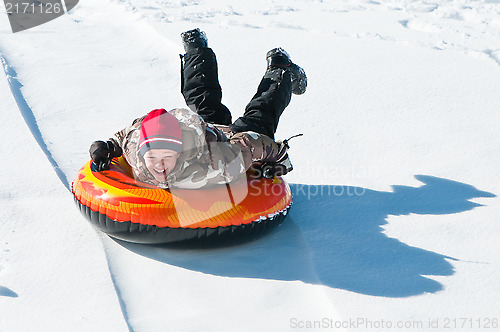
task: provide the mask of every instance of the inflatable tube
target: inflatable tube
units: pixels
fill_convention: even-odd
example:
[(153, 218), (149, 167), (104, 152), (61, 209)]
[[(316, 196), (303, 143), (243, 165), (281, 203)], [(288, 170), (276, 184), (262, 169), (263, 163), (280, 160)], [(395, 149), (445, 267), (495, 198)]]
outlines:
[(255, 234), (280, 224), (285, 218), (293, 200), (289, 186), (282, 178), (268, 179), (253, 179), (244, 175), (234, 183), (202, 189), (194, 190), (175, 189), (165, 190), (133, 179), (131, 168), (122, 157), (113, 160), (108, 171), (97, 172), (92, 169), (90, 161), (85, 164), (78, 173), (72, 185), (75, 202), (84, 216), (96, 227), (112, 237), (130, 242), (151, 244), (176, 242), (191, 240), (220, 240), (231, 239), (250, 233)]

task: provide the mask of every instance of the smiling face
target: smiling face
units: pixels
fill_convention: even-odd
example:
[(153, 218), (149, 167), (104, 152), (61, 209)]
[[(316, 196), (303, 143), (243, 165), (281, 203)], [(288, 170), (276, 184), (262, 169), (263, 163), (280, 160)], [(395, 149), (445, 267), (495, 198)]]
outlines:
[(166, 182), (167, 176), (171, 173), (175, 166), (178, 158), (180, 154), (172, 150), (166, 149), (151, 149), (144, 154), (144, 158), (145, 162), (147, 168), (155, 178), (158, 182)]

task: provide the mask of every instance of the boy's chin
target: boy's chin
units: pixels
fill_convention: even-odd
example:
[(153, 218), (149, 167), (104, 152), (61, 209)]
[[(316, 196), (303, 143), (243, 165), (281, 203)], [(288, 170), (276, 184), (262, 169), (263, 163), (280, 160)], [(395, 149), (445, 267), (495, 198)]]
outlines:
[(167, 178), (166, 176), (164, 177), (159, 177), (155, 176), (154, 178), (159, 182), (165, 182)]

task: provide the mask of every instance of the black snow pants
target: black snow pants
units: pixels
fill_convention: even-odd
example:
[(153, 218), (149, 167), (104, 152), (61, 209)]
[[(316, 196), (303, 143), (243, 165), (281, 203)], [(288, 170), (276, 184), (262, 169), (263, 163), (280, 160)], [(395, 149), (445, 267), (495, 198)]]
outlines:
[(187, 105), (207, 122), (215, 124), (228, 125), (235, 132), (252, 131), (264, 134), (274, 139), (280, 116), (290, 102), (292, 90), (291, 77), (289, 72), (280, 68), (271, 68), (267, 69), (259, 85), (256, 93), (246, 107), (243, 115), (232, 123), (230, 110), (221, 102), (222, 92), (218, 78), (218, 70), (216, 57), (211, 48), (200, 48), (188, 52), (181, 57), (181, 90)]

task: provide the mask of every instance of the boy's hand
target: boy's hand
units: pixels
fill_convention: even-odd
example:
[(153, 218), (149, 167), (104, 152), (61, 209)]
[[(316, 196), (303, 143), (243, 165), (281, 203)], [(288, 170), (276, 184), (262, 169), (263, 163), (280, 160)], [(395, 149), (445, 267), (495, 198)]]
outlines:
[(109, 166), (111, 161), (114, 157), (119, 157), (122, 153), (122, 149), (114, 144), (110, 139), (106, 142), (102, 141), (94, 141), (91, 146), (89, 150), (90, 156), (95, 166), (97, 171), (109, 170)]
[(286, 175), (291, 169), (284, 165), (279, 163), (273, 162), (267, 162), (263, 163), (254, 163), (251, 168), (254, 172), (253, 176), (256, 178), (263, 178), (272, 179), (275, 177)]

